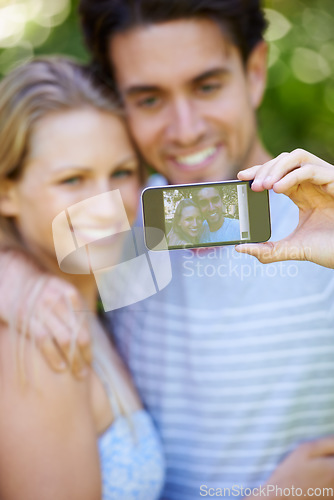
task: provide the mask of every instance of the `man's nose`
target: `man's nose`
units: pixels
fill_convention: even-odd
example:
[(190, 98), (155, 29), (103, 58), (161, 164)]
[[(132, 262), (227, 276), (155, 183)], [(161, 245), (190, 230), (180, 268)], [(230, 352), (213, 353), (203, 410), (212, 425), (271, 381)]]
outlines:
[(204, 136), (206, 127), (205, 126), (205, 122), (200, 113), (196, 108), (196, 104), (190, 99), (182, 98), (177, 100), (172, 104), (169, 119), (168, 128), (167, 128), (169, 139), (183, 146), (190, 146), (197, 143)]

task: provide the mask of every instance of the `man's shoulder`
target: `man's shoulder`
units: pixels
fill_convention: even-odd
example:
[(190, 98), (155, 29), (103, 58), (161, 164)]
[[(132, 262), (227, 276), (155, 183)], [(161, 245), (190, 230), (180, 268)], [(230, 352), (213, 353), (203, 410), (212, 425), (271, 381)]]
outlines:
[(239, 230), (240, 224), (239, 219), (235, 219), (228, 217), (224, 216), (224, 221), (221, 227), (216, 233), (225, 235), (223, 234), (229, 233), (232, 231), (237, 230), (239, 235)]
[(240, 221), (239, 223), (239, 219), (236, 219), (228, 217), (224, 217), (224, 221), (226, 221), (228, 226), (232, 226), (239, 227)]
[(155, 173), (151, 175), (150, 175), (147, 181), (147, 187), (153, 187), (166, 186), (169, 184), (166, 178), (161, 175), (162, 174)]

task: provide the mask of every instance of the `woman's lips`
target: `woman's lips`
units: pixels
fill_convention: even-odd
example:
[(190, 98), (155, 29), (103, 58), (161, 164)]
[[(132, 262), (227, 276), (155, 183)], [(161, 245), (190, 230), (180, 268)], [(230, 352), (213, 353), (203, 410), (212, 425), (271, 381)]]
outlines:
[(74, 234), (78, 244), (80, 246), (87, 244), (113, 236), (119, 233), (124, 231), (125, 229), (121, 224), (115, 225), (111, 225), (106, 228), (74, 228)]

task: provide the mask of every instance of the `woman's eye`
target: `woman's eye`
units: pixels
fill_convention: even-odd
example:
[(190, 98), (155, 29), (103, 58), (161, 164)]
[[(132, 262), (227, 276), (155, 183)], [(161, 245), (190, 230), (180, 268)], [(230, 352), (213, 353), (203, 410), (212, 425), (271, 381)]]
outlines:
[(122, 170), (118, 170), (112, 173), (111, 177), (114, 178), (119, 179), (127, 177), (134, 175), (135, 171), (134, 170), (126, 169), (120, 169)]
[(70, 185), (74, 185), (79, 184), (82, 179), (80, 176), (73, 176), (62, 180), (61, 182), (60, 180), (60, 184)]

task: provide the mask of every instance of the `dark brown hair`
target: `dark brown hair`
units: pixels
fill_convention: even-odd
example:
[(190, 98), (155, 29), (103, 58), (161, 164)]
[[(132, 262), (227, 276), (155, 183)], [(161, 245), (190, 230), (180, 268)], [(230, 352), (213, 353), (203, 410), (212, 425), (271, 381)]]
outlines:
[(258, 42), (262, 40), (266, 23), (261, 5), (261, 0), (80, 0), (79, 12), (86, 43), (92, 55), (92, 64), (96, 71), (112, 84), (112, 65), (108, 57), (107, 49), (109, 40), (114, 34), (127, 31), (136, 27), (182, 19), (203, 18), (213, 19), (221, 28), (223, 33), (228, 36), (231, 42), (239, 48), (243, 61), (247, 61), (249, 55)]

